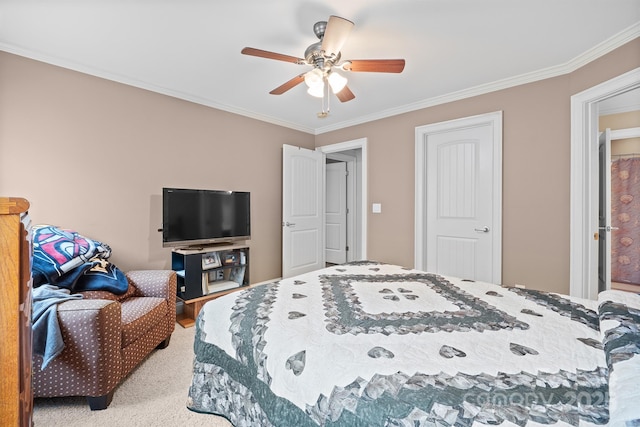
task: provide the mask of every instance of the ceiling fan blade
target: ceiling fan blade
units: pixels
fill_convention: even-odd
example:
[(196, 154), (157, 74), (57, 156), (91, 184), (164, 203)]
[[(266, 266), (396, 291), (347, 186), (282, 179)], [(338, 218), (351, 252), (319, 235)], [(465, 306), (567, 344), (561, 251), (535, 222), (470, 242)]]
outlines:
[(401, 73), (405, 66), (405, 59), (387, 59), (377, 60), (347, 60), (343, 66), (344, 70), (356, 72), (378, 72), (397, 73)]
[(305, 64), (305, 61), (303, 59), (291, 56), (258, 49), (247, 47), (242, 49), (241, 53), (247, 55), (255, 56), (264, 58), (271, 59), (299, 64)]
[(331, 15), (328, 21), (322, 41), (322, 49), (325, 53), (325, 56), (330, 57), (338, 54), (342, 48), (349, 35), (354, 23), (344, 18)]
[(304, 81), (304, 77), (305, 73), (303, 73), (291, 79), (285, 83), (269, 92), (270, 94), (277, 95), (283, 94), (285, 92), (296, 86)]
[(336, 95), (341, 102), (346, 102), (351, 100), (355, 98), (355, 96), (352, 92), (348, 87), (349, 86), (345, 86), (340, 92), (336, 93)]

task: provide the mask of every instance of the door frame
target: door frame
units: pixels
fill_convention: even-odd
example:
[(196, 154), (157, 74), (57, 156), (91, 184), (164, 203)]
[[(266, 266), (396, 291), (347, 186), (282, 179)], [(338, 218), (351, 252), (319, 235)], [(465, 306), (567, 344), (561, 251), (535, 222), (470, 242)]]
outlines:
[(355, 196), (357, 211), (355, 224), (356, 234), (359, 238), (355, 238), (356, 247), (352, 256), (354, 260), (367, 260), (367, 208), (367, 177), (368, 172), (367, 161), (368, 157), (367, 152), (367, 137), (357, 139), (318, 147), (315, 149), (322, 152), (326, 155), (333, 154), (355, 150), (360, 150), (361, 156), (360, 165), (357, 169), (356, 175)]
[(604, 100), (636, 88), (640, 87), (640, 67), (571, 96), (571, 151), (570, 174), (570, 258), (569, 275), (571, 296), (589, 299), (597, 299), (598, 289), (598, 243), (593, 237), (598, 230), (598, 180), (598, 103)]
[(414, 265), (417, 270), (424, 270), (426, 266), (426, 233), (427, 227), (426, 220), (427, 212), (426, 203), (427, 149), (426, 144), (428, 135), (446, 131), (450, 131), (488, 124), (492, 126), (493, 132), (493, 193), (494, 191), (492, 228), (493, 248), (492, 282), (501, 284), (502, 262), (502, 111), (488, 113), (416, 127), (415, 134), (415, 217)]

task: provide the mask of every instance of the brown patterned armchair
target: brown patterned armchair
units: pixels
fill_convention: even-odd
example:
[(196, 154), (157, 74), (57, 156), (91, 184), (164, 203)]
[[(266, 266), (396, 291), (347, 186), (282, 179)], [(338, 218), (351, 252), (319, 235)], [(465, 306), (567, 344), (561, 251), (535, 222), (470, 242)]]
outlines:
[(164, 348), (168, 345), (175, 326), (175, 314), (176, 276), (173, 270), (139, 270), (126, 273), (130, 286), (124, 295), (117, 295), (103, 291), (82, 291), (83, 299), (65, 301), (58, 305), (58, 319), (65, 346), (63, 352), (50, 362), (45, 369), (41, 371), (42, 357), (33, 355), (33, 388), (35, 397), (85, 396), (92, 410), (105, 409), (110, 403), (116, 386), (155, 348)]

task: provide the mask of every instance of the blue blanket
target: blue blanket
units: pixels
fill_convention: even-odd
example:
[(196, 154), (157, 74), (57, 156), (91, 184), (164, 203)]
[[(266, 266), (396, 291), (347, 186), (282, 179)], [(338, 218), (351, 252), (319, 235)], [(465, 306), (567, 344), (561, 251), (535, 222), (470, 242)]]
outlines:
[(32, 265), (33, 287), (32, 314), (33, 352), (43, 357), (42, 370), (64, 350), (64, 344), (57, 317), (57, 304), (71, 299), (82, 298), (83, 296), (74, 292), (94, 290), (107, 291), (117, 294), (124, 294), (128, 288), (128, 281), (124, 273), (114, 265), (107, 261), (111, 253), (109, 246), (101, 242), (90, 239), (74, 231), (61, 229), (50, 225), (32, 227), (33, 258)]
[(128, 282), (123, 272), (107, 260), (111, 253), (110, 247), (104, 243), (85, 237), (74, 231), (61, 229), (50, 225), (33, 227), (33, 274), (34, 288), (46, 283), (62, 288), (66, 288), (73, 292), (92, 290), (102, 290), (111, 292), (115, 294), (124, 294), (128, 288)]
[(81, 299), (83, 295), (77, 294), (70, 294), (69, 289), (60, 289), (55, 286), (46, 284), (33, 289), (32, 296), (32, 310), (33, 352), (43, 358), (41, 369), (45, 369), (50, 362), (64, 350), (64, 344), (57, 317), (57, 304), (72, 299)]

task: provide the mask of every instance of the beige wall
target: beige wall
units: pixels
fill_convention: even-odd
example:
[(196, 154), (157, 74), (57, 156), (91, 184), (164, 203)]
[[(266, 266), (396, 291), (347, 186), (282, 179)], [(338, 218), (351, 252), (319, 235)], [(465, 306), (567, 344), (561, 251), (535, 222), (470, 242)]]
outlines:
[(495, 111), (503, 111), (503, 284), (523, 284), (531, 288), (569, 293), (570, 103), (570, 96), (640, 66), (640, 39), (636, 40), (570, 74), (425, 109), (320, 135), (316, 139), (317, 146), (366, 137), (369, 144), (369, 180), (368, 201), (383, 203), (382, 214), (369, 214), (368, 231), (369, 235), (368, 254), (371, 259), (413, 265), (414, 225), (414, 159), (415, 127)]
[(159, 234), (161, 187), (174, 186), (246, 190), (252, 192), (251, 278), (254, 282), (281, 276), (281, 144), (311, 147), (368, 137), (368, 201), (383, 203), (383, 214), (368, 214), (368, 258), (413, 266), (414, 133), (416, 126), (500, 110), (504, 112), (503, 124), (503, 283), (522, 283), (531, 288), (569, 292), (569, 211), (570, 95), (640, 66), (640, 40), (636, 40), (570, 74), (323, 134), (314, 136), (33, 61), (0, 52), (0, 195), (26, 197), (32, 202), (32, 220), (74, 228), (113, 247), (112, 261), (124, 269), (169, 267), (169, 251), (162, 248)]
[(607, 115), (603, 115), (599, 117), (599, 130), (602, 131), (607, 128), (614, 130), (631, 128), (640, 127), (640, 109), (635, 111), (630, 111), (622, 113), (611, 114)]
[(251, 277), (253, 281), (267, 280), (281, 275), (281, 149), (283, 142), (313, 149), (315, 136), (236, 115), (0, 52), (0, 195), (26, 197), (31, 203), (30, 215), (34, 223), (49, 223), (68, 228), (109, 244), (113, 251), (111, 260), (122, 269), (170, 267), (170, 249), (162, 249), (161, 236), (156, 230), (161, 227), (161, 190), (162, 186), (252, 191)]

